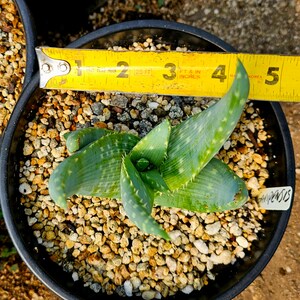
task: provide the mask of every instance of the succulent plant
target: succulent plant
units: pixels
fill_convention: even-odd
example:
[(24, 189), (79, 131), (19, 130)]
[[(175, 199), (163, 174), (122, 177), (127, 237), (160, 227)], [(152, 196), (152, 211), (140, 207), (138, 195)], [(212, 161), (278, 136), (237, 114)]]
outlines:
[(146, 233), (169, 239), (168, 235), (151, 214), (153, 206), (175, 207), (196, 212), (215, 212), (239, 208), (248, 200), (248, 192), (244, 181), (240, 178), (223, 162), (215, 157), (236, 126), (244, 109), (249, 91), (249, 79), (242, 64), (238, 59), (235, 79), (228, 93), (209, 108), (188, 118), (177, 125), (172, 127), (167, 119), (163, 121), (142, 138), (126, 133), (118, 133), (110, 130), (99, 128), (86, 128), (70, 132), (65, 136), (67, 148), (72, 154), (58, 165), (51, 175), (49, 182), (49, 194), (60, 207), (67, 208), (67, 198), (73, 195), (93, 196), (113, 198), (120, 200), (129, 219), (138, 227)]

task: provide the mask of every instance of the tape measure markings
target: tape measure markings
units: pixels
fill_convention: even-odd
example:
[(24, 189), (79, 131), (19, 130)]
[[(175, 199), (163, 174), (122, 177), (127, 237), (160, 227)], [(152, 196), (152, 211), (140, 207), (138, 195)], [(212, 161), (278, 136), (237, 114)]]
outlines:
[[(41, 81), (41, 87), (48, 89), (62, 89), (96, 91), (115, 91), (133, 93), (148, 93), (184, 96), (200, 96), (221, 97), (227, 92), (234, 78), (237, 58), (241, 60), (247, 70), (250, 81), (250, 91), (249, 98), (255, 100), (284, 101), (300, 101), (299, 56), (242, 53), (182, 52), (171, 51), (159, 52), (114, 51), (108, 50), (59, 48), (49, 47), (36, 47), (39, 62)], [(57, 59), (56, 67), (60, 65), (65, 73), (58, 76), (56, 71), (52, 77), (50, 72), (44, 75), (43, 68), (47, 62), (47, 58), (51, 58), (50, 63)], [(60, 62), (65, 62), (69, 67), (69, 72), (66, 74), (66, 67)]]

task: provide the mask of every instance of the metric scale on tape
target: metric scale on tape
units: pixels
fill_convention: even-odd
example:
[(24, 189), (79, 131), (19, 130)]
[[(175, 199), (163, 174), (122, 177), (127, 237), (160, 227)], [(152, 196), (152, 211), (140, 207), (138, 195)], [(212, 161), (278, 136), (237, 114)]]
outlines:
[(40, 75), (40, 88), (54, 89), (92, 91), (158, 94), (165, 95), (222, 97), (229, 89), (234, 79), (237, 59), (242, 62), (248, 74), (250, 81), (250, 88), (249, 99), (258, 100), (300, 102), (300, 56), (260, 54), (207, 52), (184, 52), (170, 51), (158, 52), (100, 50), (96, 49), (79, 49), (48, 47), (37, 47), (36, 51), (39, 63)]

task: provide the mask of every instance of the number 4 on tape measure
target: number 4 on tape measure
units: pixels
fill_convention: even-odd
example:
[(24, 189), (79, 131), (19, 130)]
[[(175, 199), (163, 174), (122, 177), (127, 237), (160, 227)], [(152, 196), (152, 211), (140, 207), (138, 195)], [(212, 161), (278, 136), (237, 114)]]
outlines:
[(241, 60), (247, 71), (250, 81), (250, 90), (249, 99), (256, 100), (281, 101), (300, 101), (300, 57), (296, 56), (260, 54), (231, 53), (193, 52), (178, 52), (174, 51), (156, 52), (117, 51), (107, 50), (58, 48), (48, 47), (37, 47), (36, 52), (38, 57), (40, 72), (40, 87), (48, 89), (61, 89), (95, 91), (113, 91), (133, 93), (150, 93), (168, 95), (221, 97), (227, 92), (234, 78), (237, 58)]

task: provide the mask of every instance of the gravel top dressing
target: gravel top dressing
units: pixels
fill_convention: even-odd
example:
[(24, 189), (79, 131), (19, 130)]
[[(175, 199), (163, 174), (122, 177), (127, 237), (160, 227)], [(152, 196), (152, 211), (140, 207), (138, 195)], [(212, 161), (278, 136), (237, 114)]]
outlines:
[(16, 7), (12, 1), (0, 0), (1, 7), (0, 16), (0, 86), (1, 90), (0, 95), (0, 135), (2, 134), (4, 129), (6, 126), (17, 99), (18, 99), (22, 89), (25, 71), (26, 62), (25, 47), (25, 41), (24, 28), (18, 13)]
[[(74, 280), (82, 279), (84, 284), (96, 292), (126, 296), (136, 295), (149, 299), (171, 296), (180, 291), (187, 294), (200, 289), (216, 276), (214, 266), (234, 264), (237, 259), (243, 258), (250, 253), (252, 242), (257, 239), (265, 211), (259, 208), (255, 198), (269, 176), (267, 168), (268, 158), (263, 149), (270, 137), (264, 129), (264, 124), (258, 109), (249, 100), (236, 128), (217, 156), (226, 163), (245, 181), (251, 197), (243, 207), (237, 210), (218, 213), (196, 213), (173, 208), (155, 207), (152, 215), (170, 235), (171, 242), (142, 232), (127, 218), (121, 203), (115, 200), (92, 197), (71, 196), (68, 211), (61, 210), (49, 196), (47, 184), (51, 173), (61, 161), (70, 155), (67, 151), (63, 135), (78, 128), (93, 126), (144, 136), (165, 118), (170, 119), (172, 126), (214, 104), (218, 99), (111, 93), (94, 93), (50, 90), (45, 92), (37, 113), (34, 119), (29, 121), (26, 131), (23, 151), (24, 160), (20, 162), (20, 198), (30, 225), (39, 243), (45, 246), (52, 260), (58, 263), (66, 272), (71, 272)], [(155, 45), (149, 39), (143, 43), (135, 43), (130, 50), (171, 50), (167, 45)]]

